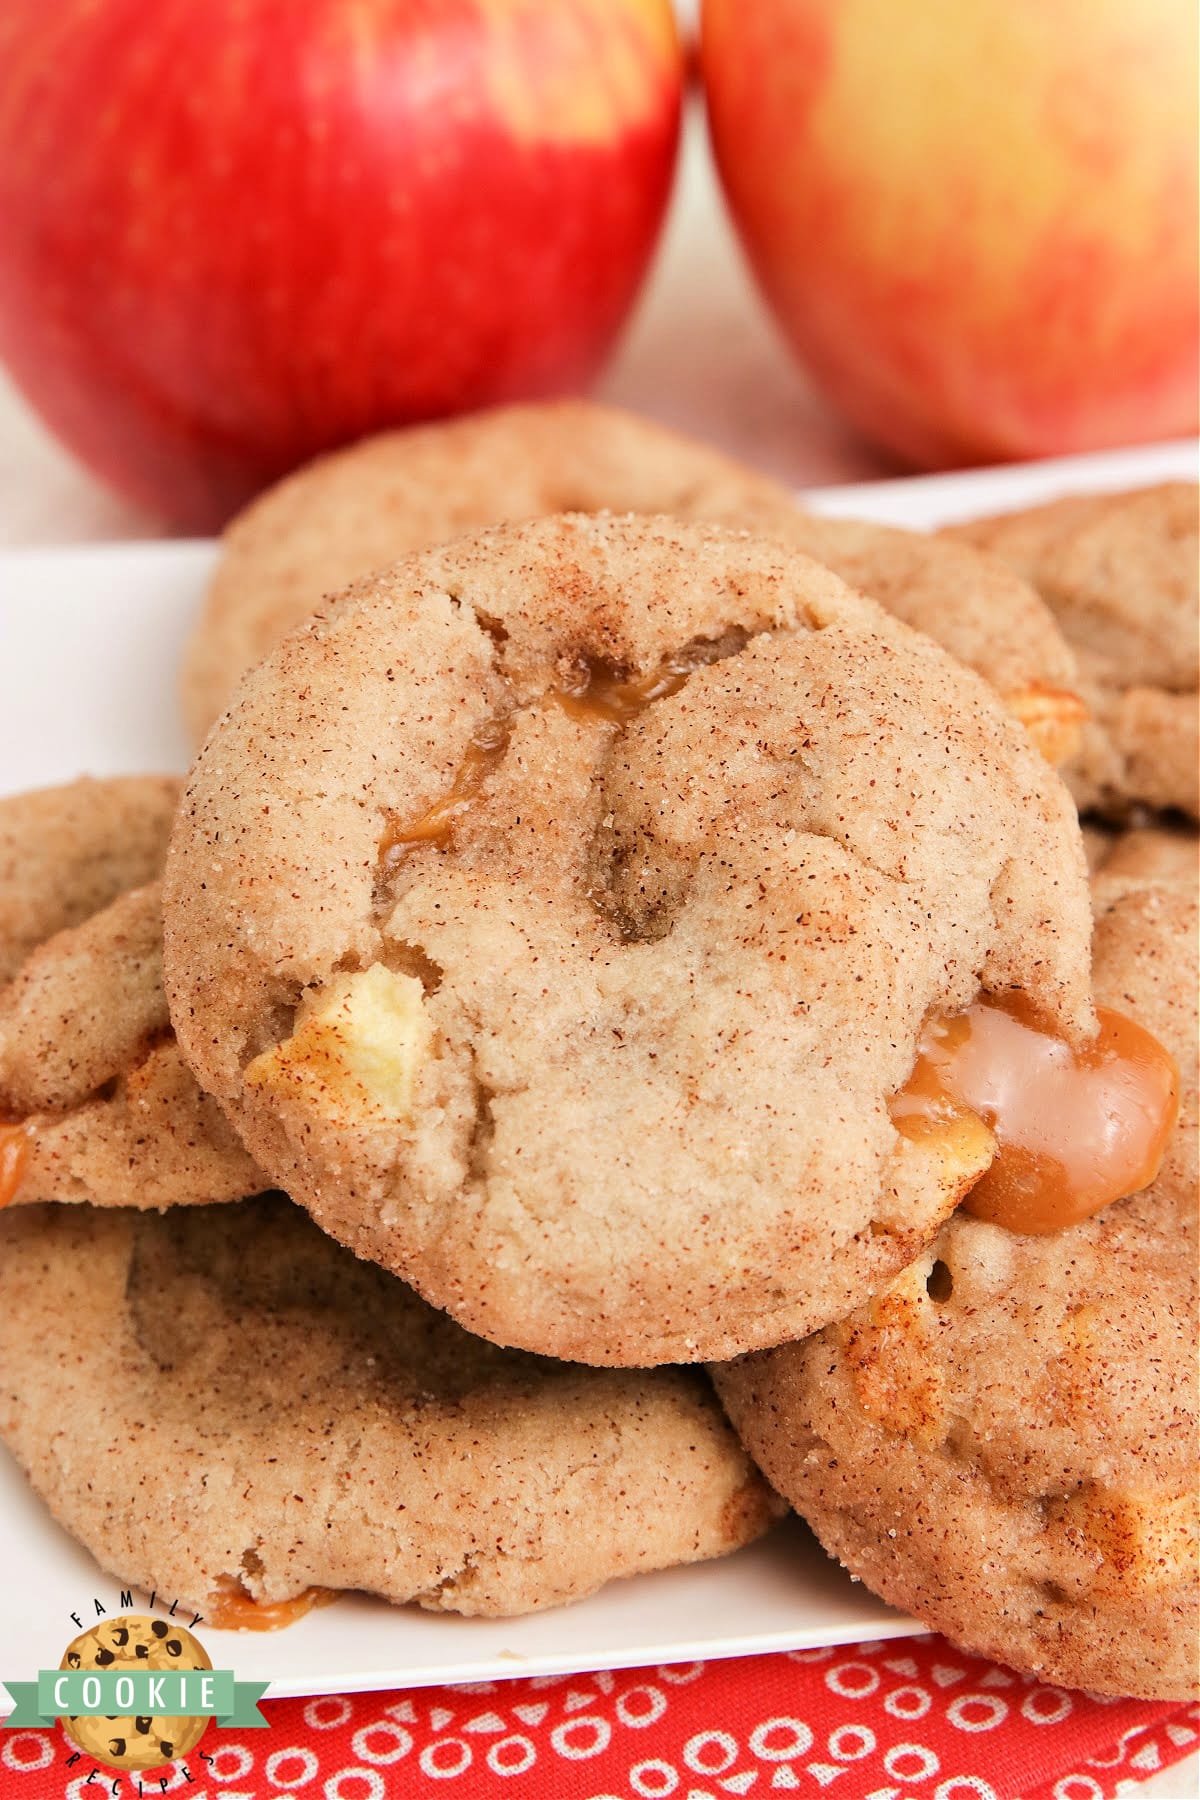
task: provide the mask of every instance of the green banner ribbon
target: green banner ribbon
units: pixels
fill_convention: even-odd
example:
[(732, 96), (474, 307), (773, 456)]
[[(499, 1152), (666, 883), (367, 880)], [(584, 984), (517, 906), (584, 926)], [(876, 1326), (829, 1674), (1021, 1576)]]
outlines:
[(46, 1726), (59, 1716), (100, 1717), (215, 1717), (220, 1725), (244, 1728), (265, 1727), (268, 1723), (256, 1707), (269, 1683), (236, 1681), (232, 1670), (106, 1669), (40, 1670), (36, 1681), (4, 1681), (14, 1700), (14, 1710), (1, 1723), (5, 1728)]

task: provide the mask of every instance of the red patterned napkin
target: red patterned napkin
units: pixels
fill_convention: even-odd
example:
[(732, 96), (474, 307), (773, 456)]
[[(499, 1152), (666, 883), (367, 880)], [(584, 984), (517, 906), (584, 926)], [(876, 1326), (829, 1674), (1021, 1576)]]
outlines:
[[(718, 1800), (831, 1794), (833, 1800), (1109, 1800), (1189, 1754), (1200, 1741), (1200, 1708), (1091, 1697), (1042, 1685), (955, 1650), (932, 1636), (707, 1663), (263, 1703), (270, 1730), (210, 1729), (183, 1769), (144, 1778), (147, 1793), (187, 1794), (191, 1800), (594, 1800)], [(99, 1800), (112, 1789), (66, 1768), (67, 1747), (58, 1731), (0, 1732), (1, 1800)], [(137, 1795), (136, 1779), (124, 1777), (118, 1795)]]

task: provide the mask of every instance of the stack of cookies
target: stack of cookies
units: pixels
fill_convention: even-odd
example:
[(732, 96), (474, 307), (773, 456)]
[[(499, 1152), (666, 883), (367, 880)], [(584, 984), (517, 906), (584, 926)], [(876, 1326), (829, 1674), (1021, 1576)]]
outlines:
[(215, 1624), (280, 1624), (337, 1589), (474, 1614), (514, 1613), (575, 1598), (615, 1576), (729, 1552), (794, 1504), (851, 1572), (955, 1641), (1062, 1684), (1173, 1698), (1196, 1688), (1195, 1341), (1196, 492), (1183, 488), (1060, 504), (932, 537), (803, 514), (784, 490), (703, 447), (604, 408), (562, 402), (388, 435), (312, 465), (259, 500), (232, 527), (183, 672), (185, 713), (203, 747), (188, 779), (81, 783), (0, 806), (0, 1163), (10, 1207), (0, 1224), (0, 1431), (55, 1515), (122, 1581), (186, 1596)]

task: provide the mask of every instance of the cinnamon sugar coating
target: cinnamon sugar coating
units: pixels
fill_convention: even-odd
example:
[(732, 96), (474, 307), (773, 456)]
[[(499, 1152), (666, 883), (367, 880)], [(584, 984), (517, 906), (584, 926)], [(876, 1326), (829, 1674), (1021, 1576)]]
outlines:
[(154, 879), (160, 872), (181, 782), (169, 776), (130, 776), (98, 780), (86, 777), (65, 785), (32, 791), (0, 800), (0, 983), (11, 979), (30, 950), (58, 931), (83, 921), (125, 891)]
[(1025, 511), (978, 520), (954, 528), (952, 536), (1001, 557), (1036, 587), (1055, 615), (1078, 658), (1091, 719), (1080, 750), (1064, 771), (1081, 809), (1123, 819), (1138, 805), (1200, 813), (1200, 730), (1198, 592), (1200, 573), (1200, 505), (1196, 484), (1171, 483), (1130, 493), (1070, 496)]
[(620, 1576), (724, 1554), (757, 1536), (782, 1509), (739, 1446), (699, 1371), (601, 1372), (494, 1349), (430, 1309), (400, 1282), (337, 1246), (278, 1194), (226, 1207), (152, 1214), (59, 1207), (23, 1208), (0, 1217), (0, 1433), (57, 1519), (121, 1582), (174, 1595), (211, 1616), (211, 1597), (233, 1583), (260, 1604), (284, 1603), (313, 1589), (359, 1589), (440, 1611), (503, 1616), (576, 1599)]
[(964, 1647), (1055, 1683), (1107, 1693), (1182, 1700), (1196, 1693), (1200, 1592), (1197, 1581), (1197, 1266), (1196, 891), (1130, 875), (1097, 885), (1096, 1001), (1133, 1014), (1172, 1051), (1182, 1075), (1180, 1118), (1153, 1186), (1056, 1236), (1023, 1238), (958, 1213), (921, 1258), (870, 1303), (815, 1337), (713, 1370), (719, 1391), (748, 1448), (833, 1554), (880, 1595)]
[(710, 447), (649, 420), (588, 400), (519, 404), (376, 436), (312, 462), (255, 500), (226, 530), (214, 579), (188, 649), (182, 676), (184, 710), (198, 743), (228, 702), (241, 675), (350, 581), (408, 554), (496, 525), (563, 511), (659, 514), (743, 527), (780, 538), (826, 565), (986, 677), (1030, 728), (1050, 761), (1057, 763), (1078, 746), (1082, 713), (1075, 660), (1053, 618), (1031, 587), (999, 560), (936, 537), (860, 521), (821, 518), (801, 510), (792, 491)]
[[(180, 784), (172, 778), (145, 777), (81, 782), (0, 803), (0, 839), (10, 860), (0, 875), (0, 914), (23, 922), (6, 944), (8, 972), (0, 991), (0, 1119), (23, 1127), (19, 1182), (9, 1199), (16, 1203), (52, 1199), (147, 1207), (238, 1198), (268, 1185), (214, 1101), (202, 1093), (175, 1046), (162, 985), (162, 916), (158, 874)], [(123, 892), (111, 890), (130, 877), (146, 882)]]
[[(481, 1336), (549, 1354), (611, 1365), (693, 1360), (784, 1341), (841, 1315), (911, 1261), (979, 1170), (956, 1167), (943, 1144), (900, 1140), (887, 1115), (929, 1013), (962, 1009), (984, 988), (1022, 987), (1069, 1036), (1091, 1033), (1088, 890), (1070, 796), (979, 679), (803, 555), (710, 526), (569, 516), (496, 531), (416, 558), (356, 585), (327, 617), (294, 634), (248, 681), (195, 767), (172, 843), (165, 890), (167, 994), (183, 1053), (264, 1168), (335, 1237), (399, 1274)], [(618, 723), (563, 701), (606, 667), (638, 681), (680, 656), (692, 671), (676, 689)], [(451, 792), (483, 740), (500, 749), (441, 838), (403, 840)]]

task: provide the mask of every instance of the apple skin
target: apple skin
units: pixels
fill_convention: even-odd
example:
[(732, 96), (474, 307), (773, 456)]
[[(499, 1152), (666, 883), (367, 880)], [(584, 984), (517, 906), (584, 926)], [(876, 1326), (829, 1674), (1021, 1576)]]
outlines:
[(701, 57), (713, 142), (727, 196), (753, 266), (785, 332), (817, 380), (864, 433), (912, 465), (935, 467), (1083, 451), (1194, 432), (1198, 413), (1196, 15), (1193, 0), (769, 0), (704, 0)]
[(262, 486), (321, 450), (387, 425), (586, 385), (603, 361), (638, 289), (658, 233), (675, 168), (683, 63), (669, 0), (153, 0), (4, 0), (0, 20), (0, 356), (51, 429), (103, 479), (181, 524), (213, 526)]

